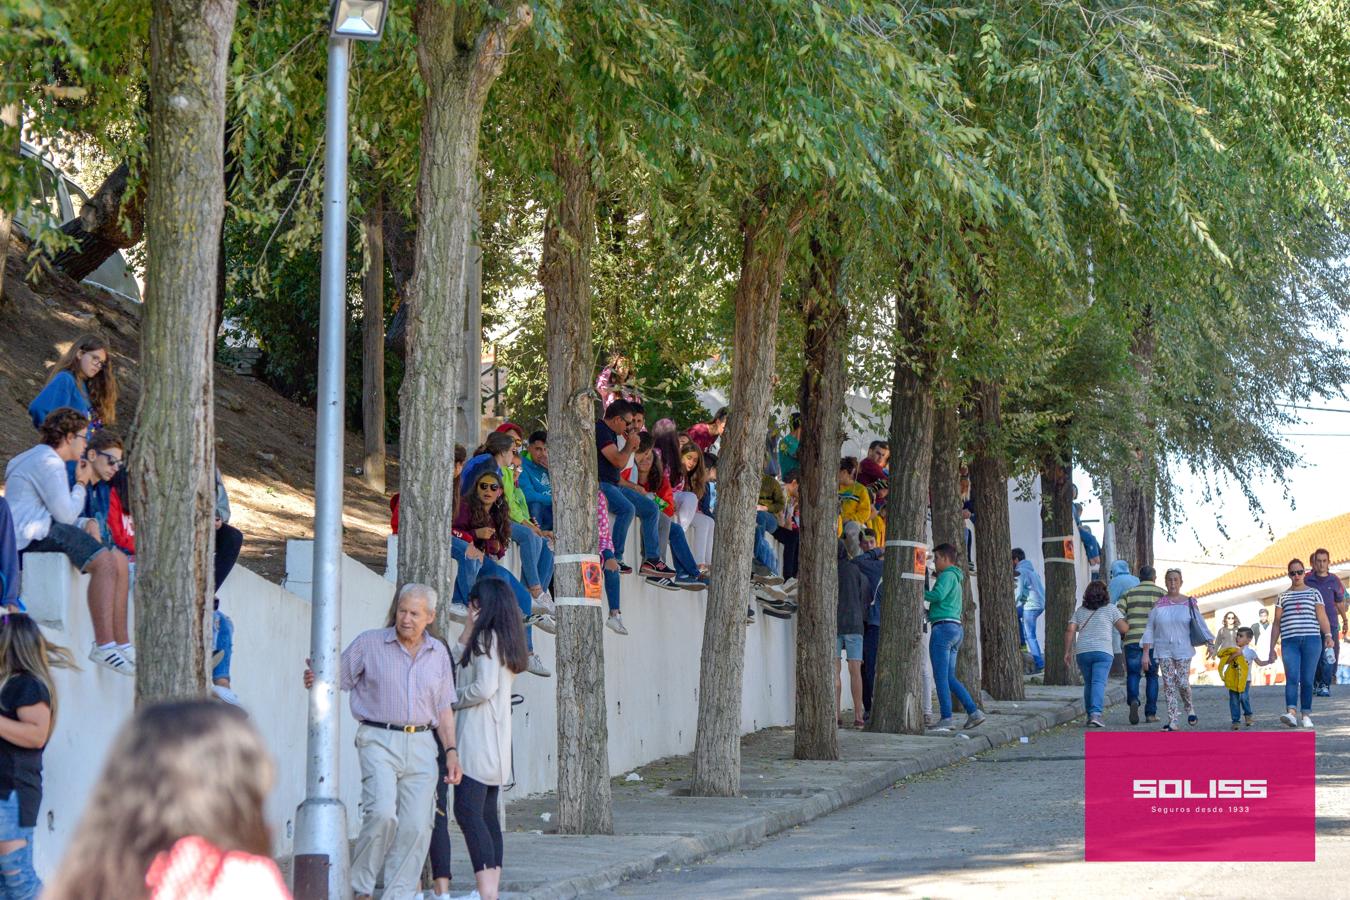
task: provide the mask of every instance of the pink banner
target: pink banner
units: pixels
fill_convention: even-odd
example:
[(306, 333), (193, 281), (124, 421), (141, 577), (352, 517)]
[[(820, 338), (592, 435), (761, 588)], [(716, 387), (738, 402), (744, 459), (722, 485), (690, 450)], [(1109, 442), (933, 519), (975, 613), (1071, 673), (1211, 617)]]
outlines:
[(1301, 732), (1224, 733), (1218, 732), (1143, 733), (1099, 732), (1085, 734), (1085, 858), (1089, 861), (1315, 861), (1315, 733)]

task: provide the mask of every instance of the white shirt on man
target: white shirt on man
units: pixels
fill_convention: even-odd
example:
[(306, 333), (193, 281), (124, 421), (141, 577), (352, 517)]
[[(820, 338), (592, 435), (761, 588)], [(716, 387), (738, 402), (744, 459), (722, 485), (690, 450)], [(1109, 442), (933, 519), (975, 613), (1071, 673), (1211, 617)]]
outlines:
[(70, 487), (66, 464), (53, 447), (41, 443), (15, 456), (6, 467), (5, 497), (11, 509), (16, 535), (17, 550), (22, 551), (31, 543), (47, 538), (53, 521), (76, 526), (84, 509), (86, 489), (80, 484)]

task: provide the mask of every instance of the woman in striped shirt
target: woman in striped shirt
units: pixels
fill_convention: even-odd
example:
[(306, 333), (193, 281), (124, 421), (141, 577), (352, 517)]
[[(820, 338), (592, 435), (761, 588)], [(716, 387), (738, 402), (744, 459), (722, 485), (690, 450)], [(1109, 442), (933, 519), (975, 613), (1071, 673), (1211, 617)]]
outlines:
[(1299, 727), (1301, 710), (1301, 727), (1312, 728), (1313, 722), (1310, 717), (1313, 693), (1313, 682), (1322, 649), (1334, 647), (1333, 638), (1321, 594), (1305, 584), (1306, 569), (1302, 561), (1296, 558), (1287, 563), (1291, 587), (1276, 600), (1271, 645), (1279, 644), (1285, 675), (1285, 697), (1287, 712), (1279, 718), (1288, 727)]

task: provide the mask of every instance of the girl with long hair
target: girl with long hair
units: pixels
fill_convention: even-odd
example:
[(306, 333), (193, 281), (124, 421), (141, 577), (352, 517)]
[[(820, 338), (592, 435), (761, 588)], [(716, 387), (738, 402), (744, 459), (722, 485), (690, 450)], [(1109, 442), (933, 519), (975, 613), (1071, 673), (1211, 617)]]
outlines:
[(552, 580), (553, 554), (547, 543), (552, 534), (541, 529), (532, 519), (524, 493), (515, 483), (521, 461), (519, 454), (521, 440), (508, 432), (499, 431), (491, 434), (476, 453), (489, 457), (500, 472), (506, 509), (510, 520), (510, 537), (520, 549), (521, 569), (520, 575), (532, 598), (532, 607), (541, 613), (554, 614), (555, 606), (548, 588)]
[[(531, 626), (537, 625), (549, 633), (556, 633), (556, 627), (550, 615), (532, 613), (533, 598), (524, 585), (499, 563), (508, 548), (511, 534), (511, 523), (503, 494), (502, 477), (493, 463), (465, 468), (465, 481), (453, 525), (453, 535), (475, 546), (484, 556), (479, 578), (495, 577), (504, 580), (514, 593), (526, 626), (525, 631), (527, 646), (533, 650)], [(551, 673), (536, 654), (531, 653), (528, 669), (533, 674), (548, 678)]]
[(462, 781), (455, 788), (454, 815), (463, 833), (475, 875), (477, 893), (482, 900), (497, 900), (503, 863), (503, 839), (497, 812), (499, 788), (511, 781), (511, 692), (515, 676), (527, 669), (528, 659), (525, 637), (509, 586), (499, 578), (480, 579), (470, 594), (467, 623), (458, 645), (460, 667), (455, 734), (461, 746)]
[(9, 613), (0, 618), (0, 898), (7, 900), (27, 900), (38, 896), (43, 887), (32, 865), (32, 843), (42, 796), (42, 754), (57, 722), (57, 697), (51, 671), (53, 667), (77, 669), (73, 656), (66, 648), (48, 643), (35, 622), (25, 613)]
[(89, 418), (91, 431), (115, 424), (118, 390), (108, 342), (102, 336), (90, 333), (78, 337), (53, 366), (46, 386), (28, 406), (28, 412), (35, 428), (40, 427), (46, 416), (56, 409), (69, 406)]
[(263, 808), (274, 779), (274, 767), (261, 738), (239, 709), (219, 702), (198, 700), (154, 705), (140, 710), (117, 738), (46, 900), (82, 900), (86, 898), (117, 898), (121, 900), (181, 900), (187, 898), (278, 900), (291, 897), (271, 857), (271, 839)]
[(671, 457), (671, 482), (674, 492), (676, 519), (686, 532), (696, 561), (702, 570), (710, 565), (714, 522), (712, 518), (700, 509), (700, 502), (707, 490), (707, 475), (704, 465), (704, 454), (686, 435), (678, 435), (679, 442), (676, 454)]
[(708, 582), (702, 573), (684, 530), (674, 516), (674, 499), (666, 469), (654, 447), (651, 433), (643, 432), (640, 437), (634, 463), (636, 483), (644, 489), (665, 514), (658, 517), (662, 557), (668, 545), (676, 574), (674, 578), (647, 579), (658, 586), (669, 589), (678, 588), (696, 591), (705, 589)]

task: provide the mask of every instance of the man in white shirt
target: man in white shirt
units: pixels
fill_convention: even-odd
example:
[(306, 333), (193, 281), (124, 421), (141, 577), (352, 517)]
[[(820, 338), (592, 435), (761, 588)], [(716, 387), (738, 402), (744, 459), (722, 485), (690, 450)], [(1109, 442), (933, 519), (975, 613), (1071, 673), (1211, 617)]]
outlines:
[[(60, 408), (50, 413), (39, 428), (40, 443), (10, 460), (6, 468), (5, 493), (13, 515), (17, 549), (21, 552), (62, 552), (77, 569), (91, 576), (87, 597), (96, 640), (88, 657), (97, 664), (129, 677), (135, 673), (135, 659), (128, 632), (127, 612), (129, 581), (127, 558), (117, 548), (104, 548), (96, 521), (82, 517), (87, 486), (99, 479), (85, 453), (89, 420), (72, 408)], [(77, 461), (76, 484), (70, 487), (66, 465)]]

